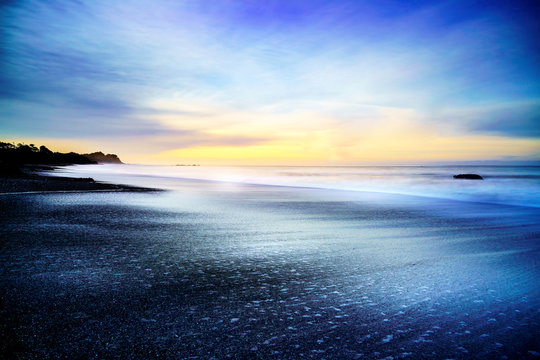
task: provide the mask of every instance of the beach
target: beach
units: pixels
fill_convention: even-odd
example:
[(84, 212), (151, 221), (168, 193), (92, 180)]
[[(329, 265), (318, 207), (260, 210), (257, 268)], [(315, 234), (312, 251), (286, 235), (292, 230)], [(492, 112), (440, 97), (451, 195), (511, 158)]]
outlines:
[(471, 359), (536, 358), (540, 356), (539, 332), (540, 328), (540, 207), (532, 206), (365, 191), (195, 179), (120, 175), (89, 165), (94, 179), (148, 188), (164, 188), (168, 191), (101, 191), (4, 193), (0, 195), (2, 244), (0, 282), (2, 351), (9, 358), (34, 359), (112, 358), (119, 359), (303, 359)]
[(87, 192), (104, 191), (108, 192), (115, 191), (128, 191), (132, 192), (145, 191), (159, 191), (159, 189), (116, 184), (104, 182), (96, 182), (93, 178), (85, 177), (47, 176), (42, 170), (34, 171), (27, 171), (13, 177), (8, 177), (0, 176), (0, 194), (21, 193), (34, 193), (63, 192)]

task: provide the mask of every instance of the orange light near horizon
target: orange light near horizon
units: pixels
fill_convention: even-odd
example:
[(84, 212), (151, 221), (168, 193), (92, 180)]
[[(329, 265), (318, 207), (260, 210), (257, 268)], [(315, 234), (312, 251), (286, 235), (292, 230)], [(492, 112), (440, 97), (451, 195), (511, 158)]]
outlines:
[[(99, 140), (88, 140), (41, 138), (11, 139), (3, 140), (8, 142), (44, 145), (53, 151), (68, 152), (72, 151), (83, 153), (98, 151), (117, 154), (125, 163), (170, 164), (235, 165), (347, 165), (370, 164), (415, 163), (437, 161), (492, 160), (513, 158), (530, 158), (540, 152), (540, 141), (533, 139), (492, 136), (443, 136), (432, 129), (410, 121), (397, 121), (390, 126), (373, 127), (364, 131), (348, 128), (337, 128), (280, 133), (278, 138), (270, 139), (272, 134), (264, 133), (270, 140), (260, 144), (228, 146), (196, 146), (157, 152), (151, 147), (163, 143), (171, 143), (174, 137), (145, 137)], [(250, 136), (263, 136), (251, 128)]]
[(321, 154), (304, 152), (294, 148), (285, 146), (259, 145), (257, 146), (230, 147), (225, 146), (211, 147), (212, 146), (190, 148), (173, 150), (154, 155), (152, 158), (157, 161), (173, 159), (177, 162), (201, 162), (215, 164), (223, 163), (230, 164), (252, 164), (252, 165), (273, 163), (271, 164), (308, 163), (316, 162), (321, 160)]
[(286, 143), (236, 147), (218, 146), (214, 147), (208, 146), (172, 150), (150, 156), (147, 161), (162, 163), (201, 163), (211, 165), (219, 164), (258, 165), (313, 165), (336, 164), (379, 163), (406, 162), (439, 161), (454, 161), (495, 159), (501, 156), (524, 156), (540, 149), (540, 142), (535, 140), (494, 137), (425, 137), (419, 134), (418, 136), (401, 137), (390, 137), (383, 139), (365, 138), (355, 143), (348, 142), (340, 146), (331, 143), (306, 145)]
[(43, 145), (52, 151), (57, 152), (66, 153), (70, 152), (85, 153), (89, 153), (101, 150), (97, 146), (94, 141), (90, 140), (69, 139), (57, 138), (10, 138), (1, 141), (17, 144), (21, 143), (28, 144), (33, 144), (38, 147)]

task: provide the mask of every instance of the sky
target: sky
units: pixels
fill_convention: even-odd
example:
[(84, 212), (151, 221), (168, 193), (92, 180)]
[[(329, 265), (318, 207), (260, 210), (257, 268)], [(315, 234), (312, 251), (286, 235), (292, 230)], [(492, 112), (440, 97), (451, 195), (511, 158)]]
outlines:
[(437, 161), (540, 160), (540, 4), (536, 1), (323, 1), (313, 0), (291, 1), (55, 0), (2, 0), (0, 4), (0, 139), (10, 141), (43, 144), (54, 150), (116, 153), (126, 162), (155, 164), (350, 165), (400, 163), (427, 163)]

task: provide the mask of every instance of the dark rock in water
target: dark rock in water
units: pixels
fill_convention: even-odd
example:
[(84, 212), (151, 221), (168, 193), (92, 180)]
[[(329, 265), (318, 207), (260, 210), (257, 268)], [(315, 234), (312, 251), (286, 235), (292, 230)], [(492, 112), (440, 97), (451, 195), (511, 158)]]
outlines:
[(477, 174), (459, 174), (457, 175), (453, 175), (454, 179), (466, 179), (479, 180), (483, 180), (483, 177)]

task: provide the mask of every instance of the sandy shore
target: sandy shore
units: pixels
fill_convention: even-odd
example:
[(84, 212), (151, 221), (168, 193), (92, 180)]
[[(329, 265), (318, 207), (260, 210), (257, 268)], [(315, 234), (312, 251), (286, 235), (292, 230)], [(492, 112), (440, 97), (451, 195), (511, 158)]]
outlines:
[(105, 192), (10, 194), (0, 197), (0, 264), (0, 310), (1, 352), (8, 358), (37, 359), (173, 359), (302, 359), (417, 359), (454, 359), (535, 358), (540, 351), (537, 335), (540, 329), (540, 234), (540, 209), (412, 198), (401, 196), (363, 195), (308, 189), (243, 185), (228, 186), (194, 181), (181, 183), (175, 192)]
[(97, 182), (90, 178), (81, 178), (65, 177), (49, 176), (37, 173), (33, 173), (27, 176), (15, 178), (11, 177), (0, 177), (0, 194), (5, 193), (44, 192), (60, 192), (101, 191), (160, 191), (157, 189), (149, 188), (107, 183)]

